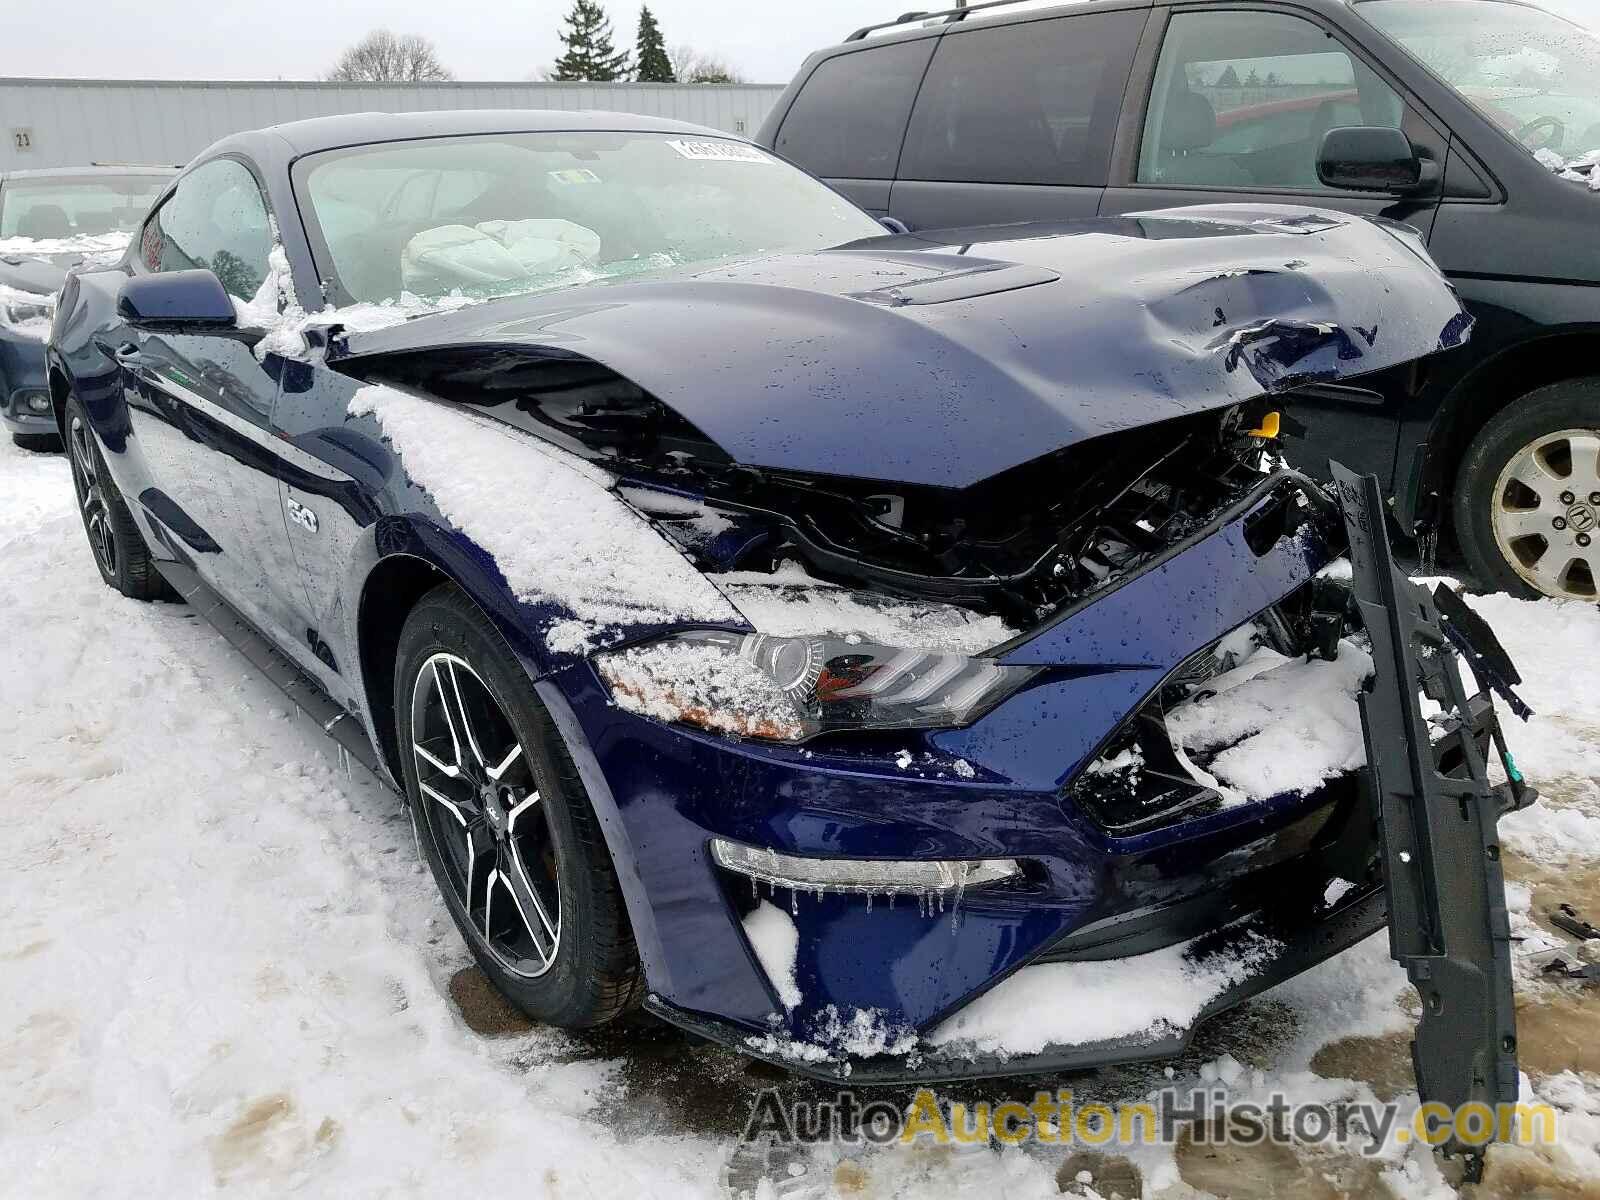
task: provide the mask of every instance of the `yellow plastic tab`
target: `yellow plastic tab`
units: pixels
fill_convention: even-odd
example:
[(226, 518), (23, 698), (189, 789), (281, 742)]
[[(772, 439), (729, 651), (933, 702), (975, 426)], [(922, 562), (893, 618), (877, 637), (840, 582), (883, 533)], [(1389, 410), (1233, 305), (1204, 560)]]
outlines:
[(1248, 431), (1247, 436), (1265, 439), (1274, 439), (1279, 437), (1281, 423), (1279, 411), (1271, 411), (1264, 416), (1259, 427)]

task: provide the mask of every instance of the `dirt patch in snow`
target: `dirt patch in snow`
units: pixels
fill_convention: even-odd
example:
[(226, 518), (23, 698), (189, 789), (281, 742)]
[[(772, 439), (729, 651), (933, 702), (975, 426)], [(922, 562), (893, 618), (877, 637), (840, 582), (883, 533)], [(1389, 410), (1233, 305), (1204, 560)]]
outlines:
[(492, 984), (480, 968), (473, 966), (463, 968), (451, 977), (448, 987), (449, 996), (456, 1006), (463, 1020), (474, 1033), (491, 1038), (521, 1036), (532, 1032), (536, 1027), (535, 1023), (507, 1000)]
[(1197, 1140), (1193, 1130), (1187, 1130), (1180, 1136), (1175, 1153), (1180, 1178), (1190, 1187), (1223, 1200), (1273, 1200), (1291, 1196), (1298, 1200), (1343, 1200), (1348, 1197), (1389, 1196), (1380, 1181), (1382, 1164), (1353, 1155), (1325, 1155), (1303, 1148), (1268, 1142), (1252, 1145)]
[(1359, 1035), (1338, 1039), (1320, 1048), (1311, 1059), (1311, 1070), (1326, 1078), (1355, 1080), (1368, 1084), (1379, 1099), (1386, 1102), (1416, 1089), (1410, 1054), (1410, 1032), (1378, 1036)]
[(217, 1185), (222, 1188), (240, 1176), (259, 1175), (278, 1180), (290, 1179), (313, 1160), (334, 1148), (340, 1137), (339, 1123), (325, 1117), (311, 1130), (300, 1118), (293, 1100), (288, 1095), (276, 1094), (259, 1098), (247, 1105), (236, 1119), (210, 1143), (211, 1159)]

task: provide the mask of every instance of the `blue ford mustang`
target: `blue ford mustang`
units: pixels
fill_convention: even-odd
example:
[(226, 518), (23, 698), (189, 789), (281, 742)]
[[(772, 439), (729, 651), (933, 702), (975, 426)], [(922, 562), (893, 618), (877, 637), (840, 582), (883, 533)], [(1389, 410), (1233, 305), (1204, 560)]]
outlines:
[[(1433, 767), (1447, 742), (1478, 778), (1494, 719), (1486, 703), (1452, 709), (1456, 738), (1431, 739), (1419, 720), (1360, 721), (1355, 693), (1384, 677), (1385, 648), (1359, 590), (1389, 560), (1344, 563), (1349, 529), (1382, 529), (1281, 464), (1274, 440), (1292, 423), (1271, 396), (1448, 351), (1471, 324), (1412, 234), (1400, 227), (1295, 207), (1201, 208), (1070, 224), (893, 235), (811, 178), (744, 142), (690, 126), (611, 114), (443, 113), (321, 119), (233, 136), (204, 152), (163, 194), (119, 266), (70, 276), (50, 336), (51, 387), (92, 549), (106, 583), (135, 598), (181, 593), (358, 758), (407, 794), (422, 848), (465, 940), (496, 985), (536, 1019), (592, 1027), (642, 1004), (673, 1022), (805, 1071), (874, 1080), (1072, 1066), (1171, 1053), (1200, 1021), (1381, 927), (1386, 893), (1367, 751)], [(1309, 688), (1328, 702), (1319, 725), (1286, 705)]]

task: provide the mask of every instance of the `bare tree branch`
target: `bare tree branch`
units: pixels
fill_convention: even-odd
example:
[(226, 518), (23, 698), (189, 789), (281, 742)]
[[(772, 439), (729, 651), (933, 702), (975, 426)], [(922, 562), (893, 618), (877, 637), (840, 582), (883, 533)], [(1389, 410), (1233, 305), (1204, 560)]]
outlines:
[(353, 82), (418, 82), (452, 79), (453, 74), (439, 62), (433, 42), (417, 34), (397, 35), (387, 29), (379, 28), (372, 31), (345, 51), (326, 77), (330, 81)]
[(715, 54), (701, 51), (687, 44), (679, 43), (669, 51), (669, 57), (676, 80), (681, 83), (744, 83), (749, 81), (725, 60)]

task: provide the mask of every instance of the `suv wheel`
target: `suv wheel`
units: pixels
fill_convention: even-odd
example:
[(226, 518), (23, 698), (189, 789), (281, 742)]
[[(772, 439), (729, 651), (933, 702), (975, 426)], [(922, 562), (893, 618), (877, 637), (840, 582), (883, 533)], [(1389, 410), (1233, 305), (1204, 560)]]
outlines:
[(1492, 418), (1474, 439), (1461, 466), (1454, 499), (1455, 526), (1466, 558), (1485, 584), (1520, 595), (1600, 601), (1600, 377), (1552, 383), (1527, 394)]
[(399, 640), (394, 703), (404, 779), (419, 842), (453, 919), (483, 970), (518, 1007), (538, 1021), (566, 1028), (607, 1024), (636, 1006), (643, 995), (643, 976), (616, 874), (578, 772), (552, 720), (495, 628), (457, 587), (445, 584), (426, 595), (408, 617)]
[(67, 449), (80, 516), (102, 580), (124, 596), (145, 601), (177, 597), (153, 563), (140, 530), (108, 471), (80, 402), (73, 396), (66, 404)]

